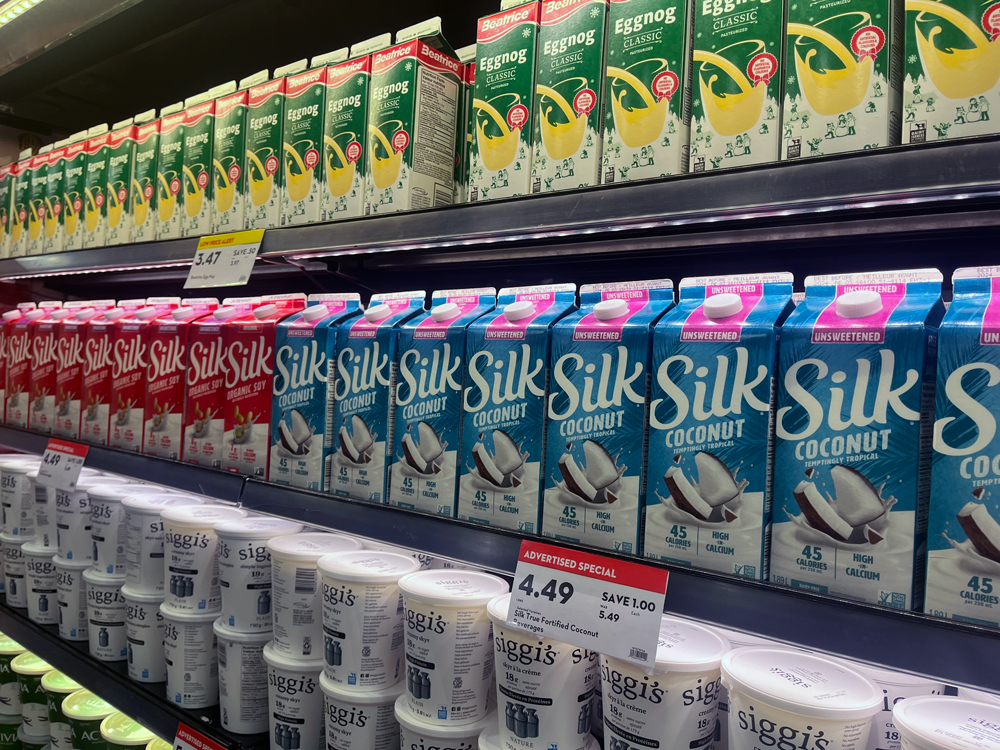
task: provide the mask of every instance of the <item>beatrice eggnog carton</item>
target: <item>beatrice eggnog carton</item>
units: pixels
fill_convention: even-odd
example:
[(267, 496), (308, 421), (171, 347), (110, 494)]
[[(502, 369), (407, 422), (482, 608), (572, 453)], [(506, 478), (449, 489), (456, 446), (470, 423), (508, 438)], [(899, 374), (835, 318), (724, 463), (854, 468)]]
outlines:
[(183, 211), (181, 232), (183, 236), (201, 236), (211, 233), (214, 199), (214, 181), (211, 176), (215, 127), (215, 96), (235, 91), (235, 83), (221, 85), (219, 92), (214, 90), (185, 99), (182, 175)]
[(462, 67), (442, 35), (438, 17), (397, 32), (395, 46), (373, 53), (368, 145), (369, 152), (365, 215), (435, 207), (452, 204), (454, 187), (455, 140), (461, 91)]
[(492, 288), (434, 291), (430, 310), (407, 321), (402, 327), (398, 344), (398, 377), (395, 393), (395, 433), (389, 495), (389, 504), (455, 518), (459, 473), (458, 459), (462, 456), (462, 404), (466, 357), (467, 329), (471, 323), (494, 308), (496, 303), (496, 290)]
[(84, 235), (83, 246), (89, 248), (106, 246), (108, 224), (107, 220), (108, 196), (107, 186), (110, 134), (107, 123), (93, 127), (88, 130), (85, 149), (86, 153), (86, 165), (83, 207), (84, 217)]
[(387, 499), (387, 472), (394, 443), (395, 410), (393, 401), (397, 379), (397, 349), (401, 325), (424, 310), (425, 291), (414, 291), (373, 295), (362, 317), (338, 326), (334, 395), (334, 422), (331, 432), (336, 432), (336, 451), (331, 458), (330, 491), (338, 495), (376, 503), (385, 503)]
[(508, 2), (502, 4), (500, 12), (480, 19), (478, 24), (476, 51), (472, 73), (474, 82), (469, 116), (472, 127), (469, 144), (469, 175), (468, 198), (470, 202), (525, 195), (531, 191), (533, 130), (537, 50), (542, 3), (536, 2), (515, 4)]
[(57, 352), (57, 343), (62, 321), (77, 313), (80, 303), (68, 303), (66, 307), (52, 310), (49, 315), (34, 323), (34, 333), (31, 337), (31, 372), (29, 380), (29, 408), (28, 429), (45, 434), (51, 434), (53, 430), (57, 388), (56, 382), (59, 360)]
[(132, 215), (130, 209), (131, 201), (133, 165), (136, 143), (136, 128), (133, 117), (114, 124), (109, 139), (109, 152), (107, 178), (107, 245), (127, 244), (132, 241)]
[(336, 367), (338, 325), (361, 316), (362, 310), (358, 294), (310, 294), (307, 308), (278, 323), (276, 335), (271, 419), (270, 482), (319, 491), (328, 491), (331, 456), (335, 445), (333, 395)]
[(9, 257), (10, 249), (11, 214), (14, 179), (14, 164), (0, 165), (0, 258)]
[(245, 175), (247, 159), (247, 120), (249, 88), (267, 80), (269, 73), (265, 70), (240, 81), (238, 91), (216, 98), (215, 127), (211, 173), (214, 181), (214, 209), (212, 213), (212, 233), (222, 233), (240, 231), (244, 228), (246, 189)]
[(532, 193), (537, 193), (599, 184), (604, 120), (604, 88), (607, 33), (608, 0), (543, 0), (536, 69), (535, 104), (533, 131)]
[(58, 141), (49, 155), (48, 171), (44, 202), (45, 208), (43, 254), (60, 252), (63, 250), (65, 237), (64, 231), (65, 207), (63, 202), (65, 161), (66, 153), (66, 141)]
[(587, 285), (581, 289), (580, 309), (556, 323), (552, 334), (542, 532), (546, 536), (636, 555), (642, 542), (645, 495), (645, 439), (648, 408), (653, 325), (673, 304), (673, 285), (667, 280)]
[(0, 422), (6, 424), (7, 410), (7, 395), (10, 391), (8, 384), (8, 377), (12, 356), (12, 350), (10, 344), (15, 323), (23, 317), (27, 312), (36, 309), (36, 304), (32, 302), (18, 303), (17, 308), (3, 313), (0, 325), (0, 373)]
[(779, 273), (683, 279), (679, 285), (679, 304), (662, 318), (654, 329), (652, 385), (648, 443), (648, 484), (643, 555), (647, 558), (694, 566), (759, 580), (767, 580), (771, 508), (771, 457), (773, 450), (772, 396), (780, 325), (792, 309), (792, 274)]
[(505, 288), (499, 292), (498, 309), (483, 316), (469, 326), (467, 338), (458, 503), (458, 518), (528, 533), (539, 533), (541, 521), (541, 490), (545, 448), (549, 353), (552, 324), (576, 308), (576, 288), (572, 283), (546, 286)]
[(112, 408), (108, 446), (115, 448), (138, 452), (142, 451), (145, 420), (145, 401), (147, 386), (147, 365), (152, 324), (157, 320), (166, 318), (178, 307), (180, 300), (175, 297), (148, 298), (146, 306), (139, 309), (131, 319), (124, 320), (116, 330), (112, 342), (112, 361), (110, 401)]
[(86, 194), (87, 131), (81, 131), (69, 137), (66, 146), (63, 179), (64, 214), (63, 225), (64, 239), (63, 250), (76, 250), (84, 247), (85, 224), (81, 219), (83, 213)]
[(26, 255), (28, 246), (29, 215), (30, 209), (32, 164), (31, 148), (21, 151), (19, 161), (15, 164), (14, 175), (14, 194), (12, 200), (12, 220), (10, 257), (21, 257)]
[(276, 325), (285, 318), (304, 309), (307, 297), (303, 294), (265, 295), (250, 315), (237, 317), (227, 322), (224, 331), (226, 365), (225, 380), (226, 395), (222, 468), (232, 472), (247, 474), (262, 479), (268, 478), (273, 379), (275, 360)]
[(787, 12), (786, 80), (782, 118), (782, 159), (822, 155), (897, 145), (900, 141), (903, 39), (903, 0), (851, 0), (835, 3), (824, 0), (807, 0), (791, 3)]
[(781, 91), (785, 43), (784, 4), (781, 0), (694, 0), (694, 24), (690, 171), (695, 172), (778, 161), (781, 135)]
[(78, 303), (67, 302), (66, 307), (76, 306), (72, 315), (63, 319), (58, 328), (56, 344), (57, 367), (55, 385), (56, 392), (54, 419), (52, 430), (53, 435), (79, 440), (81, 428), (81, 396), (83, 388), (83, 374), (86, 361), (86, 345), (89, 328), (88, 322), (115, 305), (114, 300), (97, 300)]
[(686, 173), (688, 169), (691, 93), (691, 49), (693, 25), (691, 5), (683, 0), (612, 0), (610, 7), (605, 110), (612, 114), (606, 121), (603, 155), (602, 183), (607, 184)]
[(28, 325), (31, 320), (44, 317), (46, 311), (37, 309), (34, 303), (19, 303), (17, 310), (22, 314), (17, 317), (10, 315), (8, 320), (5, 316), (4, 326), (7, 336), (5, 394), (5, 424), (26, 429), (28, 423), (28, 411), (29, 385), (31, 364), (30, 329)]
[(455, 51), (455, 55), (461, 64), (461, 85), (456, 132), (456, 155), (454, 167), (453, 203), (465, 203), (467, 198), (468, 162), (470, 157), (469, 136), (475, 69), (476, 45), (472, 44)]
[(131, 204), (129, 209), (132, 219), (132, 241), (137, 242), (148, 242), (154, 240), (156, 235), (157, 209), (157, 173), (160, 131), (160, 120), (155, 118), (155, 110), (150, 110), (135, 116), (134, 121), (136, 126), (132, 181), (130, 196)]
[(990, 117), (990, 108), (1000, 108), (1000, 8), (988, 0), (905, 0), (905, 78), (903, 84), (903, 143), (914, 143), (951, 138), (995, 133), (998, 129)]
[(1000, 267), (962, 268), (953, 275), (953, 299), (940, 325), (932, 467), (925, 613), (995, 627), (1000, 626), (1000, 601), (992, 585), (1000, 575), (1000, 515), (994, 494), (1000, 482), (1000, 440), (997, 436), (996, 423), (1000, 408), (1000, 315)]
[(213, 313), (218, 307), (218, 300), (214, 298), (181, 299), (181, 306), (169, 315), (155, 318), (150, 324), (147, 362), (143, 436), (143, 453), (176, 460), (180, 458), (182, 443), (185, 391), (189, 357), (188, 343), (192, 323)]
[(937, 328), (943, 313), (940, 271), (926, 270), (810, 277), (805, 280), (806, 297), (783, 324), (779, 354), (770, 580), (776, 583), (900, 609), (918, 608), (923, 595)]
[(44, 250), (44, 237), (45, 203), (50, 146), (43, 146), (37, 155), (32, 158), (30, 164), (31, 171), (27, 223), (28, 236), (26, 250), (26, 255), (41, 255)]
[(156, 167), (157, 172), (156, 201), (157, 214), (156, 231), (156, 239), (168, 239), (182, 237), (183, 219), (185, 214), (184, 201), (185, 196), (182, 190), (184, 159), (184, 143), (186, 114), (183, 101), (160, 109), (160, 119), (159, 144)]

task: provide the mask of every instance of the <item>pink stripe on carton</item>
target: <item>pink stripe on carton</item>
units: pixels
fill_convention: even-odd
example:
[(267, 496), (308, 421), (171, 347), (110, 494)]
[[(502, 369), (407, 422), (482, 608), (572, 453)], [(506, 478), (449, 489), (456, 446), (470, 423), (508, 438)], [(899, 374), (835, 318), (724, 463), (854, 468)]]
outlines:
[[(883, 343), (885, 339), (885, 330), (889, 317), (906, 296), (906, 283), (874, 283), (872, 284), (850, 284), (838, 285), (835, 298), (819, 315), (812, 331), (812, 343), (827, 343), (834, 344)], [(844, 318), (836, 313), (836, 297), (854, 291), (877, 291), (882, 299), (882, 309), (877, 313), (861, 318)]]
[(743, 306), (738, 313), (724, 318), (712, 319), (704, 314), (704, 304), (698, 306), (687, 318), (681, 332), (681, 342), (740, 342), (743, 324), (763, 297), (763, 283), (757, 283), (734, 285), (711, 285), (706, 288), (706, 299), (721, 294), (736, 294), (741, 298)]

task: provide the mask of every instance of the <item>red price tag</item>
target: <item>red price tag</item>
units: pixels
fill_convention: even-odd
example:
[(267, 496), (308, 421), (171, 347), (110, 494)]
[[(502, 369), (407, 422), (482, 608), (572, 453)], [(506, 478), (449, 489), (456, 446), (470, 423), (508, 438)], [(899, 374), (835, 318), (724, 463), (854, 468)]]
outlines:
[(39, 467), (37, 480), (39, 484), (68, 492), (72, 492), (75, 488), (89, 449), (88, 446), (59, 439), (49, 439)]
[(176, 733), (174, 743), (174, 750), (226, 750), (223, 746), (207, 737), (201, 733), (189, 727), (183, 723), (179, 723)]

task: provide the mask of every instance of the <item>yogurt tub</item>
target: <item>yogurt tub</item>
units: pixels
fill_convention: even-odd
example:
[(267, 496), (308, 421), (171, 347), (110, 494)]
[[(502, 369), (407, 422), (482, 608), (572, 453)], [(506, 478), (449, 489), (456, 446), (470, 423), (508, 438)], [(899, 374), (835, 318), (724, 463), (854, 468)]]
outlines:
[(398, 582), (403, 576), (419, 570), (420, 564), (415, 558), (390, 552), (370, 551), (352, 551), (325, 556), (318, 561), (322, 584), (324, 674), (330, 682), (353, 691), (378, 690), (399, 682), (404, 652), (403, 643), (403, 611)]
[[(400, 579), (399, 586), (404, 598), (405, 618), (406, 695), (408, 710), (422, 721), (437, 724), (469, 724), (477, 722), (488, 714), (490, 688), (493, 681), (493, 647), (487, 606), (491, 600), (509, 591), (508, 583), (497, 577), (480, 572), (428, 570), (410, 574)], [(462, 635), (461, 643), (456, 640), (460, 631)]]
[[(601, 690), (601, 671), (598, 653), (576, 647), (508, 626), (506, 622), (510, 598), (509, 593), (497, 597), (488, 603), (487, 612), (493, 626), (499, 728), (502, 746), (506, 750), (525, 748), (529, 750), (546, 750), (552, 746), (567, 750), (585, 750), (590, 740), (593, 714), (592, 701), (595, 692)], [(661, 743), (662, 748), (676, 745)]]
[(272, 601), (271, 556), (267, 547), (267, 540), (275, 537), (301, 533), (303, 524), (276, 518), (252, 517), (237, 520), (223, 521), (214, 527), (219, 538), (218, 549), (219, 580), (222, 600), (222, 620), (228, 627), (241, 632), (272, 632)]
[(217, 505), (194, 505), (168, 508), (161, 513), (164, 524), (165, 577), (169, 575), (169, 584), (165, 579), (165, 604), (177, 612), (218, 612), (221, 607), (218, 560), (216, 555), (218, 538), (214, 530), (215, 525), (223, 521), (244, 518), (248, 515), (246, 511), (233, 507)]
[(400, 546), (385, 544), (374, 540), (362, 539), (364, 550), (374, 550), (386, 552), (390, 552), (411, 557), (418, 561), (421, 570), (426, 570), (432, 568), (435, 558), (431, 555), (426, 553)]
[(213, 625), (218, 644), (219, 692), (220, 711), (223, 726), (229, 731), (239, 734), (254, 734), (268, 730), (267, 666), (263, 657), (264, 646), (271, 640), (270, 632), (240, 633), (226, 626), (220, 617)]
[(164, 589), (164, 527), (161, 513), (166, 508), (204, 504), (204, 499), (188, 495), (162, 493), (134, 495), (123, 499), (125, 538), (126, 581), (134, 590), (149, 593), (162, 593)]
[(120, 588), (126, 604), (126, 614), (125, 627), (127, 647), (127, 666), (129, 678), (137, 682), (150, 683), (164, 682), (166, 678), (166, 666), (164, 652), (164, 642), (165, 620), (159, 608), (165, 598), (162, 592), (151, 594), (136, 590), (132, 585), (126, 583)]
[(22, 549), (26, 541), (19, 537), (3, 532), (0, 535), (0, 548), (3, 554), (3, 568), (6, 602), (8, 606), (16, 608), (25, 608), (27, 603), (26, 567)]
[(72, 740), (69, 722), (62, 710), (62, 703), (68, 695), (83, 688), (76, 681), (59, 671), (53, 669), (42, 677), (42, 687), (45, 693), (48, 711), (49, 723), (49, 732), (52, 743), (58, 750), (69, 750), (72, 746)]
[(362, 543), (355, 538), (331, 533), (303, 533), (278, 537), (268, 541), (266, 546), (271, 555), (274, 649), (278, 654), (295, 659), (312, 659), (320, 657), (323, 640), (322, 623), (322, 605), (317, 564), (319, 559), (329, 554), (361, 549)]
[(956, 697), (932, 696), (922, 696), (903, 699), (893, 708), (893, 719), (900, 736), (901, 747), (905, 750), (995, 750), (1000, 748), (1000, 706), (988, 703), (975, 702)]
[(22, 726), (26, 735), (43, 739), (43, 745), (49, 742), (49, 714), (46, 694), (41, 682), (45, 674), (52, 671), (53, 667), (35, 654), (25, 652), (14, 658), (10, 664), (11, 669), (17, 676), (18, 690), (21, 706)]
[(108, 744), (108, 750), (115, 750), (120, 747), (134, 748), (147, 746), (152, 740), (156, 738), (153, 732), (132, 719), (124, 713), (119, 712), (110, 715), (103, 720), (100, 726), (101, 737)]
[(957, 691), (958, 697), (977, 702), (988, 703), (996, 705), (1000, 705), (1000, 695), (961, 686), (958, 686)]
[(13, 715), (0, 714), (0, 748), (9, 749), (19, 748), (18, 737), (18, 731), (21, 725), (21, 718), (19, 714)]
[(155, 738), (146, 745), (146, 750), (172, 750), (173, 744), (165, 740), (159, 738)]
[(182, 708), (194, 709), (212, 706), (219, 704), (217, 645), (213, 624), (219, 613), (177, 611), (164, 604), (159, 608), (165, 620), (164, 631), (164, 657), (166, 664), (166, 698)]
[(788, 649), (751, 647), (731, 651), (722, 658), (722, 681), (729, 692), (729, 744), (735, 750), (753, 750), (766, 745), (777, 737), (803, 738), (806, 733), (816, 738), (821, 731), (827, 743), (824, 750), (865, 750), (874, 716), (882, 709), (882, 690), (871, 680), (842, 662), (816, 655)]
[(28, 475), (37, 471), (38, 464), (15, 461), (2, 468), (2, 481), (0, 481), (0, 511), (2, 515), (4, 532), (25, 540), (32, 538), (34, 534), (34, 490)]
[(605, 741), (644, 745), (664, 747), (700, 747), (710, 745), (715, 735), (720, 684), (720, 665), (723, 657), (730, 649), (730, 643), (717, 632), (688, 621), (664, 615), (660, 624), (655, 667), (648, 671), (622, 660), (607, 656), (601, 656), (603, 692)]
[(56, 521), (58, 554), (65, 559), (74, 560), (92, 560), (91, 519), (91, 509), (88, 488), (108, 484), (127, 484), (125, 479), (103, 477), (86, 477), (80, 480), (74, 490), (69, 492), (56, 490)]
[[(501, 742), (500, 730), (499, 726), (491, 725), (484, 729), (478, 739), (478, 750), (502, 750), (503, 746)], [(586, 750), (600, 750), (601, 745), (596, 737), (592, 736), (588, 738)]]
[(125, 624), (128, 607), (120, 589), (124, 583), (124, 576), (116, 577), (101, 576), (90, 568), (83, 571), (86, 589), (88, 620), (88, 637), (90, 654), (99, 660), (112, 662), (125, 660), (127, 656), (127, 642)]
[(23, 720), (17, 731), (17, 741), (18, 745), (21, 750), (45, 750), (50, 747), (50, 740), (47, 735), (43, 737), (30, 735), (26, 732)]
[(34, 513), (34, 539), (42, 547), (56, 547), (57, 538), (56, 523), (56, 490), (37, 483), (38, 468), (34, 468), (28, 475), (28, 481), (31, 487), (33, 502), (30, 512)]
[(894, 705), (904, 699), (912, 697), (944, 694), (946, 687), (944, 683), (929, 678), (891, 671), (854, 661), (847, 661), (850, 666), (873, 681), (881, 689), (883, 698), (880, 712), (875, 717), (867, 746), (868, 750), (899, 750), (900, 746), (897, 729), (894, 725), (892, 713)]
[(326, 748), (323, 692), (319, 683), (323, 665), (321, 658), (291, 659), (277, 652), (273, 642), (264, 646), (263, 654), (268, 670), (268, 713), (270, 744), (271, 750), (313, 750)]
[(34, 542), (27, 542), (22, 547), (22, 554), (24, 558), (28, 616), (35, 623), (49, 625), (58, 623), (57, 571), (53, 560), (55, 549), (43, 547)]
[(107, 746), (101, 735), (100, 726), (104, 719), (118, 710), (88, 690), (82, 689), (67, 696), (62, 703), (62, 710), (70, 724), (73, 750), (107, 750)]
[(126, 530), (123, 501), (127, 497), (155, 496), (164, 494), (164, 490), (157, 485), (102, 484), (89, 487), (88, 494), (91, 510), (91, 533), (93, 566), (94, 570), (105, 575), (126, 575)]
[(13, 659), (27, 651), (23, 646), (6, 636), (0, 636), (0, 714), (16, 715), (20, 717), (21, 707), (17, 674), (11, 670), (11, 663)]
[(90, 562), (85, 560), (69, 561), (57, 555), (52, 558), (56, 571), (56, 579), (59, 635), (62, 639), (70, 641), (87, 641), (89, 637), (86, 590), (86, 583), (82, 573), (90, 567)]
[(400, 698), (405, 687), (402, 683), (372, 691), (358, 692), (352, 689), (346, 689), (334, 683), (325, 673), (320, 675), (320, 686), (324, 695), (325, 728), (328, 748), (339, 750), (397, 750), (399, 746), (399, 725), (395, 717), (395, 701)]
[(499, 726), (497, 712), (492, 712), (474, 722), (460, 725), (456, 724), (444, 725), (425, 721), (410, 711), (407, 693), (405, 693), (396, 700), (394, 714), (400, 730), (400, 749), (405, 750), (439, 748), (443, 750), (478, 750), (479, 737), (485, 729)]

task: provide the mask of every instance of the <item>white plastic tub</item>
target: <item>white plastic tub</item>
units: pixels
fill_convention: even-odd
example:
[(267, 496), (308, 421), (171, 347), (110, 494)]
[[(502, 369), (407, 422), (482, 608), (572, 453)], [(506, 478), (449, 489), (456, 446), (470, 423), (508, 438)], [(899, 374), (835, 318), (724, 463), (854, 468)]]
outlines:
[(52, 558), (57, 571), (56, 580), (57, 593), (59, 634), (62, 639), (70, 641), (87, 641), (89, 637), (87, 610), (86, 585), (82, 572), (91, 567), (89, 561), (69, 561), (56, 555)]
[[(422, 721), (435, 724), (470, 724), (480, 721), (489, 711), (489, 694), (493, 679), (493, 648), (487, 606), (492, 599), (510, 591), (507, 583), (498, 577), (478, 572), (433, 569), (410, 574), (400, 579), (399, 586), (404, 598), (405, 616), (406, 695), (408, 710)], [(455, 639), (460, 629), (462, 636), (461, 643)]]
[(218, 613), (194, 612), (178, 612), (165, 604), (160, 607), (165, 620), (164, 635), (164, 651), (166, 666), (166, 699), (183, 708), (194, 709), (217, 705), (219, 701), (217, 646), (213, 625)]
[(120, 591), (125, 577), (108, 577), (95, 573), (92, 568), (83, 571), (86, 588), (89, 631), (88, 636), (90, 654), (99, 660), (112, 662), (125, 660), (127, 656), (127, 642), (125, 624), (127, 612), (126, 600)]
[(402, 671), (404, 619), (398, 582), (403, 576), (419, 570), (419, 562), (411, 557), (389, 552), (359, 550), (326, 556), (318, 561), (322, 582), (324, 662), (324, 674), (331, 683), (353, 691), (379, 690), (399, 682)]
[(222, 620), (228, 627), (241, 632), (272, 632), (272, 598), (271, 557), (266, 541), (276, 537), (300, 533), (303, 528), (301, 524), (277, 518), (255, 517), (221, 522), (214, 527), (219, 538), (218, 549), (219, 576), (222, 599)]
[(126, 581), (136, 592), (159, 593), (164, 592), (164, 528), (161, 512), (167, 508), (204, 504), (204, 499), (193, 496), (161, 493), (132, 496), (123, 499), (125, 534)]
[(92, 560), (91, 517), (91, 509), (88, 488), (100, 485), (116, 485), (129, 483), (124, 478), (103, 476), (85, 476), (79, 480), (75, 489), (70, 492), (56, 490), (56, 518), (58, 555), (69, 560)]
[(893, 709), (894, 724), (899, 732), (902, 750), (1000, 750), (1000, 707), (994, 704), (975, 702), (956, 697), (932, 696), (922, 696), (901, 700)]
[(223, 521), (247, 517), (246, 511), (233, 507), (217, 505), (170, 507), (162, 511), (164, 526), (165, 576), (165, 604), (174, 611), (191, 612), (218, 612), (221, 607), (218, 561), (216, 556), (218, 538), (213, 527)]
[(22, 554), (24, 558), (25, 566), (28, 617), (35, 623), (49, 625), (58, 623), (57, 573), (53, 560), (55, 549), (43, 547), (34, 542), (27, 542), (22, 547)]
[(326, 747), (324, 713), (323, 708), (324, 698), (319, 682), (323, 666), (322, 660), (317, 658), (300, 660), (291, 659), (277, 652), (272, 642), (264, 647), (263, 655), (268, 667), (268, 712), (270, 744), (271, 750), (321, 750)]
[(0, 483), (0, 508), (3, 520), (3, 531), (11, 536), (29, 540), (34, 536), (34, 491), (28, 475), (37, 471), (38, 463), (15, 460), (0, 468), (2, 479)]
[(37, 483), (38, 471), (36, 467), (27, 475), (33, 497), (33, 503), (31, 511), (34, 515), (34, 539), (39, 546), (55, 548), (57, 544), (56, 515), (56, 490)]
[(91, 508), (91, 531), (93, 566), (94, 570), (105, 575), (121, 576), (126, 574), (126, 530), (123, 501), (127, 497), (157, 496), (164, 493), (164, 488), (149, 485), (111, 484), (100, 484), (88, 488), (88, 495)]
[(0, 547), (3, 553), (3, 563), (4, 583), (7, 605), (16, 608), (25, 608), (27, 604), (27, 591), (25, 561), (22, 548), (26, 540), (3, 531), (0, 535)]
[(381, 543), (375, 540), (362, 539), (364, 550), (374, 550), (386, 552), (390, 552), (411, 557), (418, 561), (420, 570), (432, 569), (435, 558), (431, 555), (426, 553), (400, 546)]
[(212, 625), (217, 638), (218, 654), (220, 709), (222, 724), (227, 730), (239, 734), (255, 734), (268, 730), (267, 666), (263, 658), (263, 648), (270, 640), (270, 632), (240, 633), (225, 626), (221, 618)]
[(164, 650), (165, 621), (159, 607), (163, 601), (163, 593), (148, 593), (136, 590), (131, 584), (126, 583), (120, 588), (126, 603), (127, 666), (129, 678), (137, 682), (150, 683), (164, 682), (166, 678), (166, 668)]
[(875, 717), (866, 750), (899, 750), (900, 744), (897, 731), (893, 721), (892, 711), (895, 704), (906, 698), (931, 695), (943, 695), (946, 688), (945, 683), (927, 678), (883, 669), (852, 661), (848, 661), (851, 666), (874, 682), (881, 688), (883, 695), (881, 710)]
[[(502, 750), (503, 748), (499, 726), (489, 725), (480, 735), (478, 741), (478, 750)], [(600, 745), (596, 737), (591, 736), (588, 741), (586, 750), (599, 750)]]
[(399, 726), (395, 716), (395, 702), (401, 695), (405, 685), (399, 684), (372, 691), (360, 692), (342, 687), (328, 678), (326, 674), (320, 676), (320, 685), (324, 695), (324, 707), (327, 747), (339, 750), (397, 750), (399, 746)]
[(485, 729), (497, 726), (498, 720), (496, 712), (491, 712), (475, 722), (460, 725), (456, 724), (443, 725), (425, 721), (410, 710), (405, 692), (395, 703), (395, 717), (399, 725), (400, 733), (400, 748), (405, 750), (439, 748), (443, 750), (478, 750), (479, 737)]
[(327, 533), (303, 533), (278, 537), (268, 541), (266, 545), (271, 555), (272, 569), (272, 597), (274, 649), (278, 654), (295, 659), (312, 659), (320, 657), (323, 642), (322, 625), (322, 606), (317, 561), (328, 554), (361, 549), (360, 540), (343, 535)]

